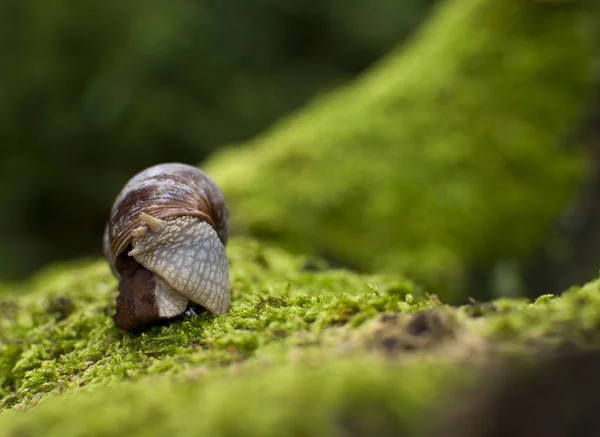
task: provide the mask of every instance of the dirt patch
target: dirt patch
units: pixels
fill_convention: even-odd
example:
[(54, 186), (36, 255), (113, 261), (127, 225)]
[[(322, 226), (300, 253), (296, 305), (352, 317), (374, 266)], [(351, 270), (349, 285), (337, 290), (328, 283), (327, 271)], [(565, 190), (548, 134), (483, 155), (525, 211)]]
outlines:
[(75, 306), (73, 302), (68, 298), (63, 296), (59, 296), (50, 300), (47, 304), (46, 308), (46, 312), (53, 315), (56, 319), (56, 321), (60, 321), (66, 319), (75, 310)]
[(442, 309), (434, 309), (414, 314), (386, 314), (376, 319), (365, 327), (360, 333), (362, 342), (367, 349), (391, 357), (413, 353), (432, 352), (439, 354), (453, 353), (472, 348), (481, 349), (482, 340), (478, 336), (471, 332), (449, 312)]
[(0, 319), (13, 320), (19, 310), (19, 306), (16, 302), (8, 301), (0, 301)]

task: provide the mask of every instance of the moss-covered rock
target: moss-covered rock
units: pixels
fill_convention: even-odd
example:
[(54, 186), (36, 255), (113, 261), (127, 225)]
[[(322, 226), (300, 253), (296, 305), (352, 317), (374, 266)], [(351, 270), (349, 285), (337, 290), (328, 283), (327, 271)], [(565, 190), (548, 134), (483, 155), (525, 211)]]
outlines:
[(443, 3), (416, 37), (350, 86), (318, 99), (299, 113), (248, 144), (219, 153), (205, 167), (226, 193), (237, 232), (249, 232), (301, 252), (312, 252), (360, 269), (400, 271), (451, 299), (465, 299), (465, 277), (470, 267), (489, 271), (498, 262), (525, 259), (547, 237), (550, 229), (575, 195), (585, 173), (583, 154), (565, 146), (566, 139), (585, 109), (586, 99), (594, 84), (598, 10), (593, 1), (549, 4), (518, 0), (450, 0)]
[(0, 436), (105, 435), (179, 435), (183, 436), (292, 435), (420, 435), (438, 406), (455, 390), (478, 382), (483, 364), (508, 358), (531, 356), (566, 343), (584, 346), (600, 346), (600, 281), (565, 292), (561, 297), (545, 296), (532, 303), (525, 300), (505, 300), (450, 308), (402, 278), (382, 275), (361, 276), (344, 270), (328, 269), (318, 260), (293, 255), (252, 240), (235, 238), (229, 246), (233, 300), (230, 313), (218, 317), (204, 313), (188, 315), (139, 333), (121, 333), (111, 323), (117, 286), (106, 263), (98, 261), (75, 266), (57, 266), (37, 275), (15, 294), (0, 296)]
[(116, 329), (110, 316), (114, 313), (116, 282), (105, 262), (96, 262), (82, 267), (53, 269), (36, 277), (19, 297), (3, 297), (0, 301), (0, 405), (6, 407), (30, 402), (44, 395), (82, 386), (102, 385), (154, 373), (176, 372), (198, 366), (217, 367), (245, 361), (252, 357), (278, 357), (281, 349), (286, 354), (295, 348), (301, 349), (324, 342), (324, 333), (330, 326), (339, 328), (357, 326), (383, 312), (413, 312), (430, 305), (413, 285), (405, 280), (379, 276), (361, 276), (342, 271), (319, 271), (319, 262), (302, 257), (295, 257), (249, 240), (236, 240), (230, 244), (232, 307), (226, 316), (214, 316), (207, 313), (187, 316), (138, 334), (125, 334)]

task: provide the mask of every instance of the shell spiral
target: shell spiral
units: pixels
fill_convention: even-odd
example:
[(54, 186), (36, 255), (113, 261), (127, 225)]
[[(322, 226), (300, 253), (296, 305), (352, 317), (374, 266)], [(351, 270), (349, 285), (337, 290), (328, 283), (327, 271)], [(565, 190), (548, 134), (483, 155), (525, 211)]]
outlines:
[(209, 311), (218, 314), (226, 312), (229, 307), (229, 290), (228, 263), (224, 248), (227, 240), (227, 223), (228, 213), (224, 197), (217, 185), (202, 170), (189, 165), (177, 163), (166, 163), (147, 168), (129, 180), (115, 199), (105, 231), (103, 245), (105, 256), (119, 282), (119, 293), (114, 321), (119, 329), (128, 330), (147, 326), (157, 320), (176, 316), (184, 312), (190, 301), (203, 306)]

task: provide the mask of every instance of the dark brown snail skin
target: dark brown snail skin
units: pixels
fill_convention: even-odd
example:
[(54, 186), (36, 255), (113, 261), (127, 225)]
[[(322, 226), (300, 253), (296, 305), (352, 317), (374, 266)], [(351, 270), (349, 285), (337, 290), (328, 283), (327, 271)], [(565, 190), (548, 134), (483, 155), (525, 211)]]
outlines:
[(185, 312), (190, 301), (203, 307), (213, 314), (227, 313), (230, 304), (229, 269), (225, 248), (227, 237), (227, 209), (223, 195), (215, 183), (202, 170), (189, 165), (177, 163), (164, 163), (145, 169), (130, 180), (116, 197), (105, 231), (103, 244), (104, 254), (119, 282), (119, 294), (116, 301), (116, 312), (113, 319), (118, 328), (125, 331), (146, 327), (159, 320), (175, 317)]

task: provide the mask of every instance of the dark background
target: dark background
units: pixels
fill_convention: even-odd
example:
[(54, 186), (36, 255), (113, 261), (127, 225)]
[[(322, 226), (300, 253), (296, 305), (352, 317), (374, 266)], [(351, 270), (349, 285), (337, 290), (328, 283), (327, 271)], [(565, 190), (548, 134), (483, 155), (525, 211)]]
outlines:
[(100, 254), (102, 230), (113, 198), (129, 177), (147, 166), (165, 161), (200, 162), (216, 147), (250, 138), (286, 113), (298, 108), (313, 95), (331, 89), (357, 75), (409, 34), (424, 19), (433, 0), (291, 0), (233, 1), (207, 0), (138, 1), (104, 0), (5, 0), (0, 3), (0, 209), (0, 279), (19, 279), (50, 261)]

